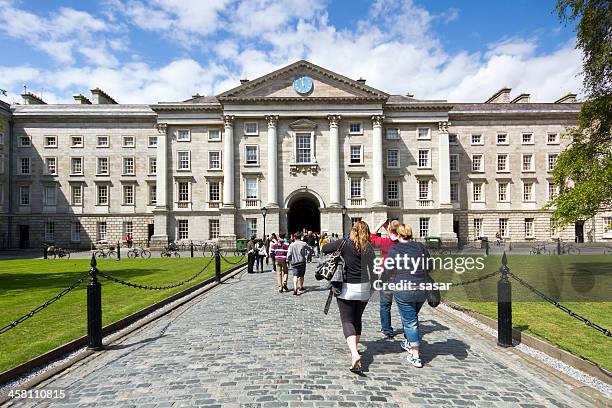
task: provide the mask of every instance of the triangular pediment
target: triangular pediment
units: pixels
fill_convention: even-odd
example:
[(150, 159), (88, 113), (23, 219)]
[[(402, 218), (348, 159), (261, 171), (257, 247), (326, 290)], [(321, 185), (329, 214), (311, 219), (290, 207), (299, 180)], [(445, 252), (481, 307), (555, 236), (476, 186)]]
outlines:
[[(218, 95), (219, 100), (261, 99), (292, 98), (301, 99), (338, 98), (387, 100), (388, 94), (354, 80), (306, 61), (302, 60), (258, 78), (244, 83), (237, 87)], [(303, 75), (308, 76), (312, 81), (312, 89), (304, 94), (298, 93), (294, 86), (295, 78)]]
[(313, 130), (317, 127), (317, 123), (311, 120), (304, 118), (293, 121), (289, 124), (289, 128), (293, 129), (294, 130)]

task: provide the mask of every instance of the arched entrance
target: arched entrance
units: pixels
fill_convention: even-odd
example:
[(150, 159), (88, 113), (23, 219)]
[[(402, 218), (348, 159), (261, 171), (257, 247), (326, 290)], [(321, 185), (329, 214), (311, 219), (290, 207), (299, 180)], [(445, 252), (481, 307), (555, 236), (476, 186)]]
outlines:
[(320, 221), (320, 212), (318, 200), (313, 196), (304, 194), (306, 195), (300, 195), (291, 200), (288, 207), (287, 220), (287, 232), (292, 233), (304, 230), (311, 231), (320, 231), (321, 224)]

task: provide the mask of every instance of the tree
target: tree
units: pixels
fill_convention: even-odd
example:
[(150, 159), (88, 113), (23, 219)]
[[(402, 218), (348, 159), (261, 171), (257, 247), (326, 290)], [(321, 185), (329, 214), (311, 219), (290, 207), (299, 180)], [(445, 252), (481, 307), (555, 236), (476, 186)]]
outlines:
[(554, 214), (560, 226), (591, 218), (600, 210), (612, 206), (612, 140), (610, 132), (612, 124), (612, 23), (612, 3), (608, 0), (557, 0), (557, 12), (562, 23), (576, 22), (577, 48), (583, 52), (583, 82), (585, 97), (578, 118), (578, 126), (569, 129), (566, 135), (570, 140), (569, 146), (560, 154), (553, 171), (553, 181), (559, 188), (559, 194), (549, 203), (548, 207), (556, 206)]

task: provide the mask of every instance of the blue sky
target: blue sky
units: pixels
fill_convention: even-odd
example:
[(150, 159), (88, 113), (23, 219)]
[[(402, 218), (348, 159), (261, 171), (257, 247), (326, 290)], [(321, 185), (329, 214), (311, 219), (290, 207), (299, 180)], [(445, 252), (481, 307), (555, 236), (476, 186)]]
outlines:
[(574, 49), (575, 35), (572, 28), (560, 25), (554, 10), (555, 0), (501, 2), (493, 1), (410, 0), (342, 1), (310, 0), (126, 0), (80, 1), (0, 0), (0, 39), (3, 51), (0, 66), (0, 88), (8, 90), (7, 102), (17, 101), (24, 84), (50, 102), (71, 102), (72, 95), (99, 86), (120, 102), (141, 103), (186, 99), (195, 93), (216, 94), (235, 86), (240, 78), (253, 78), (300, 59), (306, 59), (352, 78), (365, 77), (370, 85), (390, 93), (403, 94), (409, 92), (420, 98), (447, 99), (453, 101), (481, 101), (503, 86), (511, 86), (516, 93), (528, 92), (534, 101), (551, 101), (570, 91), (580, 92), (580, 53)]

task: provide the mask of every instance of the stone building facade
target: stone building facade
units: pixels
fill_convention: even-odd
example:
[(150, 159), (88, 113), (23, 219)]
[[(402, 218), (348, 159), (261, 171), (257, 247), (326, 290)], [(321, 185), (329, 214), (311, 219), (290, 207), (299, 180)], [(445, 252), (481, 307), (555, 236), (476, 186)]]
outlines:
[(280, 231), (315, 230), (342, 233), (358, 218), (375, 225), (381, 218), (396, 218), (412, 226), (417, 237), (435, 236), (454, 244), (464, 244), (479, 236), (494, 236), (499, 229), (511, 241), (544, 240), (559, 236), (566, 240), (612, 239), (605, 229), (612, 212), (602, 212), (594, 220), (557, 232), (549, 210), (542, 209), (555, 189), (550, 183), (550, 167), (566, 142), (562, 136), (567, 126), (575, 125), (580, 106), (571, 94), (553, 103), (531, 103), (525, 93), (511, 100), (505, 87), (484, 103), (469, 104), (391, 95), (305, 61), (300, 61), (213, 97), (196, 95), (186, 101), (139, 105), (119, 104), (100, 89), (93, 89), (91, 99), (77, 94), (73, 105), (48, 105), (31, 93), (23, 95), (25, 103), (0, 107), (3, 164), (0, 179), (2, 209), (0, 231), (6, 246), (36, 247), (50, 241), (66, 246), (87, 247), (99, 241), (115, 242), (130, 234), (157, 247), (171, 240), (220, 240), (231, 244), (238, 238)]

